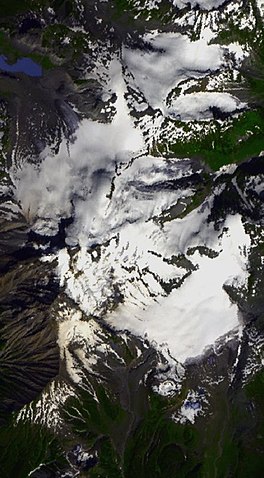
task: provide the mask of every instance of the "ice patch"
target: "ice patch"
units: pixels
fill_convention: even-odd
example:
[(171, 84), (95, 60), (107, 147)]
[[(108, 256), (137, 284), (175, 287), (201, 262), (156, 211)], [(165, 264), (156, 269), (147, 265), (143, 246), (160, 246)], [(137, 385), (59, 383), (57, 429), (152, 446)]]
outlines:
[(177, 423), (184, 424), (188, 422), (194, 424), (197, 417), (205, 414), (205, 409), (208, 404), (208, 401), (206, 397), (203, 389), (199, 388), (197, 391), (191, 390), (188, 393), (187, 397), (179, 411), (173, 415), (172, 419)]

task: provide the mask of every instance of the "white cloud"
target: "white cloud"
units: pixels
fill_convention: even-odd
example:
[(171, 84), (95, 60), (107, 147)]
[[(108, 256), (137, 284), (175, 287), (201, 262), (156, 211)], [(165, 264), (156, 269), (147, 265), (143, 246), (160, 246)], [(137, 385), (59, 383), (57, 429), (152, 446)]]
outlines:
[[(229, 217), (225, 225), (228, 229), (220, 239), (212, 225), (206, 223), (211, 205), (210, 201), (183, 219), (172, 220), (162, 226), (155, 220), (162, 212), (193, 193), (187, 182), (186, 188), (171, 187), (171, 181), (192, 174), (190, 160), (166, 160), (146, 155), (143, 138), (130, 116), (124, 95), (127, 90), (119, 60), (115, 59), (111, 62), (106, 90), (116, 93), (116, 114), (110, 124), (84, 120), (77, 131), (75, 141), (68, 145), (64, 140), (57, 155), (47, 154), (38, 166), (29, 163), (13, 173), (17, 197), (26, 215), (30, 217), (34, 229), (41, 233), (55, 233), (61, 218), (74, 214), (74, 222), (67, 232), (68, 245), (80, 245), (79, 251), (70, 253), (66, 248), (58, 254), (59, 263), (58, 272), (67, 292), (85, 313), (103, 317), (114, 327), (127, 330), (142, 337), (146, 334), (152, 343), (163, 350), (170, 349), (172, 355), (182, 362), (189, 357), (201, 354), (206, 347), (238, 325), (237, 306), (231, 303), (222, 285), (238, 276), (243, 282), (247, 276), (245, 268), (246, 259), (241, 250), (250, 244), (239, 216)], [(147, 52), (123, 48), (123, 60), (133, 73), (138, 86), (152, 105), (164, 108), (166, 95), (183, 78), (204, 76), (208, 71), (217, 69), (222, 64), (222, 49), (216, 45), (208, 46), (204, 40), (193, 42), (183, 35), (166, 33), (145, 36), (154, 49)], [(213, 259), (196, 252), (190, 259), (197, 268), (186, 278), (187, 268), (173, 263), (172, 256), (186, 254), (188, 247), (202, 245), (218, 250), (219, 256)], [(192, 109), (190, 104), (180, 105), (179, 110), (196, 115), (201, 106), (206, 109), (210, 103), (207, 97), (200, 97), (199, 108)], [(230, 108), (231, 98), (214, 96), (214, 102), (226, 109)], [(100, 253), (97, 258), (89, 247), (95, 243), (101, 244)], [(179, 284), (184, 279), (183, 285), (166, 292), (163, 284)], [(117, 308), (106, 313), (106, 303), (112, 300)], [(123, 304), (115, 303), (117, 291), (123, 296)], [(63, 341), (68, 330), (61, 329)], [(85, 334), (86, 327), (80, 326), (80, 333)]]
[[(223, 288), (224, 282), (231, 281), (237, 276), (243, 281), (247, 278), (246, 264), (248, 259), (242, 254), (244, 244), (247, 248), (250, 243), (249, 238), (245, 233), (239, 216), (232, 216), (227, 219), (225, 226), (229, 229), (219, 242), (216, 234), (210, 233), (210, 239), (215, 249), (219, 251), (219, 256), (213, 259), (206, 256), (201, 256), (197, 251), (190, 259), (199, 267), (185, 281), (181, 287), (175, 289), (167, 296), (160, 295), (154, 300), (147, 300), (142, 292), (141, 298), (134, 293), (117, 309), (107, 317), (111, 325), (119, 329), (126, 329), (137, 335), (145, 336), (157, 346), (169, 349), (173, 357), (183, 362), (189, 357), (194, 357), (200, 355), (208, 345), (212, 344), (220, 337), (239, 325), (237, 305), (231, 303), (229, 297)], [(171, 228), (169, 234), (169, 241), (173, 246), (176, 254), (178, 250), (177, 243), (181, 247), (180, 238), (186, 222), (178, 220)], [(204, 244), (201, 238), (196, 235), (195, 223), (190, 216), (188, 222), (190, 232), (185, 248), (194, 244)], [(205, 225), (200, 228), (199, 233), (206, 229)], [(163, 250), (164, 245), (158, 248), (159, 252)], [(150, 270), (154, 271), (151, 263)]]
[[(123, 53), (122, 57), (125, 64), (134, 77), (136, 85), (143, 94), (150, 105), (154, 108), (159, 108), (163, 111), (166, 98), (170, 91), (178, 85), (180, 81), (190, 78), (196, 78), (203, 77), (207, 74), (218, 69), (222, 65), (223, 59), (223, 51), (219, 45), (208, 45), (205, 39), (201, 39), (193, 42), (186, 36), (176, 33), (149, 33), (143, 38), (146, 44), (145, 50), (123, 47)], [(146, 48), (149, 43), (150, 48)]]
[(217, 8), (223, 4), (226, 0), (172, 0), (173, 5), (179, 7), (177, 8), (182, 8), (186, 6), (187, 5), (191, 5), (192, 7), (197, 6), (205, 10), (209, 10)]
[(183, 121), (198, 120), (207, 120), (213, 118), (213, 113), (209, 108), (216, 107), (223, 112), (227, 112), (229, 113), (246, 108), (246, 103), (242, 103), (235, 97), (228, 93), (210, 92), (200, 92), (196, 93), (193, 93), (180, 96), (173, 101), (168, 111), (169, 114)]
[[(52, 233), (56, 232), (59, 220), (64, 217), (70, 217), (74, 205), (76, 221), (80, 223), (84, 234), (92, 229), (92, 222), (99, 212), (105, 208), (108, 202), (106, 196), (111, 191), (111, 181), (116, 165), (131, 158), (133, 153), (145, 146), (141, 133), (135, 128), (129, 113), (124, 96), (126, 88), (122, 74), (120, 62), (115, 58), (110, 65), (111, 81), (108, 87), (118, 96), (115, 104), (116, 112), (112, 123), (100, 123), (95, 121), (83, 120), (78, 128), (74, 142), (70, 145), (66, 141), (62, 142), (59, 153), (55, 156), (49, 155), (37, 166), (30, 163), (22, 165), (21, 169), (13, 171), (14, 182), (16, 186), (16, 195), (22, 206), (24, 213), (33, 224), (34, 229), (43, 233)], [(78, 238), (72, 238), (73, 240), (78, 242)]]

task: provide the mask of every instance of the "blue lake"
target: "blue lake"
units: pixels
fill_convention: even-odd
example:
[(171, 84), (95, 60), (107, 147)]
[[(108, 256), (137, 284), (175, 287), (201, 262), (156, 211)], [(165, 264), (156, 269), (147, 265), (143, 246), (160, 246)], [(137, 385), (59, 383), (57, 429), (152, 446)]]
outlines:
[(2, 70), (13, 73), (24, 73), (30, 76), (34, 77), (38, 77), (42, 76), (42, 67), (36, 63), (30, 58), (25, 57), (17, 60), (16, 63), (12, 64), (7, 63), (6, 58), (4, 55), (0, 55), (0, 70)]

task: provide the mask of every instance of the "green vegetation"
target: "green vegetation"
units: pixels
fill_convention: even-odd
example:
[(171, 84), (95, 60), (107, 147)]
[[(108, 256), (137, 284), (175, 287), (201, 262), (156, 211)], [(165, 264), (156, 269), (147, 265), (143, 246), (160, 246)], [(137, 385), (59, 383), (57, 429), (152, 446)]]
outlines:
[(0, 30), (0, 54), (4, 54), (7, 58), (10, 63), (14, 63), (20, 58), (25, 56), (37, 62), (45, 69), (49, 69), (54, 67), (54, 65), (50, 58), (46, 55), (43, 55), (39, 53), (34, 52), (30, 52), (26, 54), (22, 53), (17, 47), (15, 47), (11, 39), (7, 35), (6, 33)]
[[(184, 477), (196, 469), (200, 467), (200, 463), (198, 449), (198, 442), (199, 436), (193, 425), (187, 425), (176, 424), (171, 420), (170, 415), (167, 410), (169, 404), (167, 400), (152, 393), (149, 398), (150, 408), (144, 419), (140, 424), (134, 434), (129, 439), (125, 454), (124, 467), (125, 477), (130, 478), (136, 476), (143, 478), (151, 476), (156, 478), (179, 477)], [(197, 449), (197, 453), (193, 451)]]
[[(254, 102), (253, 109), (244, 113), (237, 118), (225, 122), (213, 121), (211, 130), (203, 135), (194, 133), (192, 139), (168, 145), (171, 152), (179, 157), (199, 157), (214, 170), (218, 170), (222, 165), (240, 162), (258, 155), (264, 148), (263, 134), (264, 130), (264, 112), (263, 108), (264, 90), (264, 35), (263, 22), (259, 14), (255, 0), (246, 2), (242, 11), (234, 18), (228, 16), (220, 18), (220, 32), (214, 43), (228, 44), (232, 42), (238, 42), (243, 45), (247, 45), (252, 53), (242, 66), (240, 76), (243, 81), (242, 87), (248, 90), (249, 102)], [(256, 21), (254, 28), (241, 28), (240, 22), (243, 18), (247, 19), (252, 9)], [(194, 29), (193, 40), (199, 38), (199, 16), (197, 16), (197, 24)], [(158, 150), (165, 153), (164, 145), (158, 146)]]
[[(167, 0), (162, 0), (158, 5), (157, 3), (157, 8), (146, 8), (146, 3), (144, 0), (140, 0), (135, 3), (133, 0), (113, 0), (114, 10), (113, 18), (116, 20), (126, 16), (129, 22), (134, 23), (138, 19), (138, 23), (147, 21), (162, 24), (172, 23), (172, 19), (174, 11), (175, 10), (171, 3)], [(139, 26), (137, 23), (137, 27)]]
[(124, 12), (131, 10), (131, 1), (127, 0), (114, 0), (113, 5), (114, 3), (115, 10), (117, 14), (121, 16)]
[(100, 460), (97, 466), (89, 471), (86, 475), (90, 478), (122, 478), (123, 474), (122, 475), (120, 463), (116, 453), (114, 449), (110, 439), (106, 437), (104, 437), (99, 441), (98, 446), (99, 450)]
[[(98, 381), (96, 377), (89, 377), (89, 382), (82, 388), (75, 387), (76, 395), (68, 399), (62, 412), (65, 429), (56, 436), (45, 427), (27, 421), (16, 423), (17, 413), (10, 414), (0, 431), (0, 478), (27, 478), (29, 473), (41, 465), (41, 469), (47, 471), (47, 476), (56, 476), (56, 471), (70, 469), (65, 454), (80, 443), (85, 450), (98, 452), (98, 464), (89, 470), (81, 470), (80, 477), (103, 478), (243, 478), (262, 476), (264, 461), (264, 372), (260, 372), (243, 388), (241, 384), (230, 387), (226, 378), (220, 385), (208, 387), (209, 412), (204, 416), (199, 417), (194, 424), (175, 423), (172, 419), (173, 414), (179, 412), (188, 390), (186, 383), (178, 397), (164, 398), (154, 394), (147, 386), (133, 393), (129, 389), (123, 401), (113, 391), (116, 377), (110, 371), (108, 381)], [(247, 111), (232, 120), (213, 121), (211, 131), (204, 133), (194, 133), (191, 140), (168, 144), (170, 153), (179, 157), (199, 157), (215, 171), (225, 164), (242, 161), (257, 155), (264, 149), (264, 112), (262, 107), (264, 95), (264, 41), (257, 39), (251, 61), (242, 71), (251, 95), (256, 103), (251, 111)], [(66, 61), (78, 59), (87, 46), (86, 39), (82, 32), (74, 31), (61, 23), (46, 26), (41, 35), (42, 47)], [(11, 2), (0, 0), (0, 7), (2, 17), (40, 8), (44, 5), (50, 5), (58, 9), (64, 8), (67, 15), (72, 13), (73, 6), (71, 1), (57, 0), (50, 2), (46, 0), (15, 0)], [(134, 15), (139, 12), (142, 21), (150, 15), (146, 9), (134, 9), (132, 0), (115, 0), (111, 20), (122, 19), (121, 23), (131, 26), (135, 23)], [(251, 42), (254, 34), (248, 29), (240, 30), (230, 18), (229, 29), (221, 31), (219, 38), (223, 43), (243, 38), (244, 43)], [(186, 214), (203, 202), (212, 188), (212, 180), (209, 174), (204, 176), (203, 181), (182, 215)], [(0, 31), (0, 51), (6, 55), (10, 61), (16, 61), (22, 54), (5, 32)], [(171, 7), (168, 2), (162, 1), (158, 9), (153, 9), (150, 16), (151, 20), (162, 22), (170, 19)], [(134, 366), (135, 355), (128, 345), (124, 345), (122, 350), (128, 376)], [(26, 54), (47, 69), (54, 66), (49, 56), (34, 52)], [(252, 287), (258, 277), (256, 266), (250, 277)], [(5, 148), (8, 144), (9, 138), (3, 125), (4, 136), (2, 142)], [(122, 345), (117, 337), (109, 337), (117, 347)], [(158, 146), (158, 150), (165, 153), (167, 149), (165, 142)], [(5, 339), (0, 337), (0, 350), (5, 349)], [(88, 81), (78, 79), (75, 83), (82, 85)], [(133, 387), (133, 381), (127, 383), (123, 386)], [(90, 383), (95, 391), (97, 400), (91, 390)], [(11, 385), (16, 392), (17, 383)], [(213, 254), (204, 250), (199, 253)], [(66, 37), (70, 39), (69, 43), (64, 41)], [(228, 200), (232, 201), (231, 192)], [(140, 6), (145, 7), (142, 0)], [(256, 260), (255, 265), (261, 266)]]
[(110, 393), (107, 386), (94, 384), (99, 401), (95, 400), (93, 396), (83, 389), (78, 393), (78, 397), (69, 398), (66, 405), (65, 420), (70, 425), (72, 437), (76, 437), (75, 443), (81, 443), (84, 448), (97, 450), (99, 463), (82, 475), (97, 478), (135, 478), (146, 478), (150, 477), (157, 478), (224, 478), (245, 478), (258, 475), (264, 463), (262, 453), (264, 443), (263, 414), (263, 395), (264, 371), (252, 379), (244, 389), (239, 386), (237, 389), (229, 387), (226, 380), (217, 386), (210, 387), (209, 395), (210, 409), (205, 416), (199, 418), (193, 423), (176, 423), (170, 418), (178, 411), (186, 397), (188, 388), (185, 383), (180, 395), (170, 398), (164, 398), (148, 390), (148, 408), (144, 415), (131, 426), (130, 415), (132, 409), (135, 419), (136, 413), (131, 402), (131, 411), (125, 410), (121, 407), (117, 397)]
[[(0, 433), (0, 467), (3, 478), (28, 478), (28, 473), (42, 464), (40, 469), (49, 472), (48, 476), (55, 476), (56, 470), (67, 471), (74, 458), (68, 458), (68, 464), (64, 457), (79, 444), (83, 450), (98, 456), (98, 463), (91, 468), (83, 466), (80, 473), (80, 477), (101, 478), (169, 478), (246, 478), (250, 476), (259, 476), (263, 466), (264, 427), (263, 394), (264, 372), (260, 372), (244, 387), (229, 387), (227, 378), (218, 385), (209, 385), (206, 393), (209, 403), (209, 407), (204, 416), (198, 417), (194, 423), (175, 423), (172, 419), (173, 414), (177, 414), (187, 396), (189, 388), (188, 375), (184, 381), (181, 393), (171, 398), (165, 398), (153, 393), (149, 387), (141, 389), (140, 393), (146, 394), (147, 407), (143, 412), (137, 403), (138, 397), (132, 394), (127, 404), (121, 403), (120, 397), (111, 391), (114, 384), (110, 381), (101, 383), (91, 376), (88, 382), (75, 389), (76, 395), (69, 397), (61, 412), (65, 423), (63, 433), (59, 432), (57, 437), (44, 426), (35, 425), (25, 418), (24, 422), (16, 421), (16, 414), (10, 414), (9, 422), (2, 427)], [(88, 391), (92, 386), (97, 398)], [(34, 410), (34, 401), (28, 410)]]
[(4, 23), (9, 26), (13, 23), (15, 16), (22, 15), (26, 13), (35, 12), (33, 13), (40, 12), (45, 8), (49, 7), (53, 8), (56, 12), (60, 10), (65, 14), (65, 16), (69, 15), (73, 12), (74, 8), (74, 0), (13, 0), (9, 2), (4, 0), (0, 0), (0, 22), (2, 25), (4, 21)]
[(10, 40), (6, 34), (2, 31), (0, 31), (0, 53), (3, 54), (8, 57), (9, 60), (14, 62), (18, 59), (19, 55), (17, 49), (14, 48)]
[[(240, 478), (247, 478), (250, 476), (255, 477), (262, 476), (263, 472), (264, 456), (264, 397), (263, 393), (264, 381), (264, 373), (262, 369), (255, 377), (254, 376), (245, 388), (247, 399), (247, 405), (251, 413), (253, 424), (252, 422), (249, 430), (243, 430), (238, 437), (239, 449), (239, 459), (237, 475)], [(241, 416), (239, 418), (241, 421)]]
[(51, 3), (54, 3), (47, 0), (13, 0), (9, 2), (5, 0), (0, 0), (0, 7), (1, 17), (9, 16), (13, 16), (31, 10), (38, 10), (43, 7), (47, 6)]
[(187, 206), (185, 210), (183, 212), (179, 217), (183, 217), (190, 213), (193, 210), (200, 206), (206, 198), (210, 193), (212, 186), (212, 182), (211, 178), (206, 176), (205, 180), (205, 184), (201, 186), (195, 194), (190, 198), (190, 202)]
[[(127, 29), (132, 27), (138, 29), (138, 20), (136, 21), (135, 17), (137, 12), (130, 0), (115, 0), (110, 4), (109, 15), (109, 23), (117, 23), (121, 26), (122, 25)], [(137, 21), (137, 26), (136, 24)]]
[(244, 74), (249, 86), (252, 96), (260, 102), (263, 107), (264, 93), (264, 34), (263, 32), (260, 37), (260, 41), (256, 41), (253, 45), (253, 50), (252, 54), (251, 61), (247, 63), (244, 68)]
[(125, 413), (119, 404), (117, 400), (110, 396), (101, 384), (96, 387), (99, 402), (95, 400), (94, 396), (88, 393), (89, 392), (80, 391), (78, 398), (70, 398), (67, 403), (65, 414), (65, 418), (70, 422), (74, 432), (87, 439), (90, 445), (94, 445), (94, 438), (100, 435), (110, 435), (115, 432), (118, 423), (122, 423), (122, 421), (125, 417)]
[[(259, 13), (255, 0), (247, 0), (244, 4), (242, 9), (239, 10), (234, 17), (227, 13), (219, 19), (219, 33), (217, 37), (213, 42), (216, 43), (228, 44), (234, 42), (238, 42), (243, 45), (248, 45), (254, 48), (254, 44), (255, 44), (259, 35), (263, 30), (263, 22)], [(254, 20), (249, 25), (249, 19), (253, 11)]]
[[(225, 126), (216, 121), (214, 122), (215, 130), (214, 128), (207, 134), (195, 137), (191, 140), (173, 144), (169, 144), (169, 150), (179, 157), (197, 157), (203, 159), (213, 170), (217, 170), (223, 165), (242, 161), (257, 155), (264, 149), (264, 113), (261, 108), (257, 110), (247, 111), (237, 118), (233, 119), (231, 123), (226, 123)], [(159, 151), (163, 151), (163, 146), (158, 146)]]
[(174, 478), (209, 478), (213, 476), (217, 478), (260, 476), (264, 461), (262, 453), (264, 441), (263, 424), (263, 387), (264, 379), (262, 374), (250, 382), (246, 389), (247, 394), (254, 403), (259, 424), (250, 416), (248, 397), (239, 391), (228, 399), (227, 390), (218, 389), (218, 395), (212, 398), (215, 403), (215, 410), (212, 416), (197, 421), (194, 425), (188, 424), (183, 425), (173, 423), (170, 419), (166, 418), (167, 412), (162, 399), (158, 397), (135, 434), (130, 440), (125, 454), (125, 476), (129, 478), (136, 476), (144, 478), (151, 476), (158, 478), (166, 478), (170, 476)]
[(52, 434), (39, 425), (28, 423), (11, 423), (7, 425), (0, 428), (0, 460), (1, 478), (27, 478), (29, 473), (38, 467), (42, 464), (44, 468), (54, 472), (59, 468), (62, 469), (66, 462), (65, 462), (59, 442)]
[(43, 69), (48, 70), (54, 68), (55, 66), (50, 57), (46, 55), (42, 55), (38, 53), (32, 53), (28, 55), (26, 55), (30, 58), (41, 65)]
[(42, 46), (49, 51), (54, 54), (63, 59), (63, 61), (70, 61), (77, 60), (83, 53), (87, 52), (88, 48), (87, 39), (87, 35), (82, 32), (78, 31), (75, 32), (62, 24), (58, 24), (54, 25), (50, 25), (46, 27), (42, 34)]

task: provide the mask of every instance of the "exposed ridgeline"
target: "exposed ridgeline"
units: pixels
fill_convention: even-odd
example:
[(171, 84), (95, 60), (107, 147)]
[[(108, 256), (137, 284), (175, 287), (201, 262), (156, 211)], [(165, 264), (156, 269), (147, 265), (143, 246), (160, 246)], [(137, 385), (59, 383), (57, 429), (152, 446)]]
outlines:
[[(59, 372), (59, 354), (54, 327), (51, 320), (49, 310), (58, 293), (59, 286), (50, 265), (39, 261), (37, 255), (32, 247), (23, 247), (23, 241), (27, 236), (13, 224), (9, 226), (12, 231), (2, 231), (0, 240), (1, 244), (1, 259), (2, 267), (0, 275), (0, 300), (1, 304), (0, 313), (0, 371), (1, 375), (0, 390), (0, 422), (10, 419), (10, 413), (18, 409), (38, 396), (49, 381)], [(2, 243), (8, 239), (8, 246)]]

